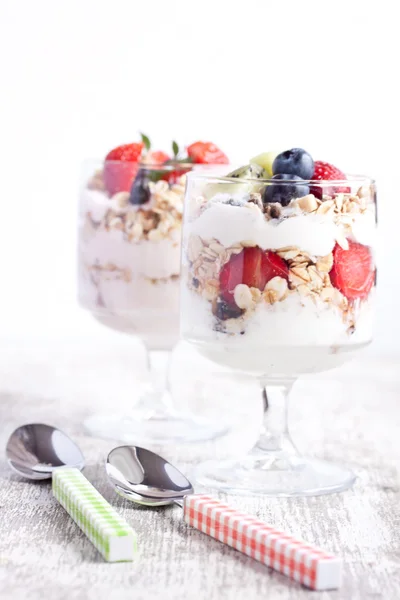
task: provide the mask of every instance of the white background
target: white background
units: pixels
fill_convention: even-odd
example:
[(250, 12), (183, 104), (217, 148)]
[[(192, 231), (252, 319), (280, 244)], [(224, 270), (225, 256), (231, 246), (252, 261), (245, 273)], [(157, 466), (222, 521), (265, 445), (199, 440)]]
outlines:
[(147, 133), (167, 150), (172, 137), (183, 143), (208, 138), (222, 147), (233, 161), (247, 161), (250, 156), (264, 150), (303, 146), (317, 159), (330, 160), (345, 171), (372, 174), (379, 184), (381, 241), (379, 282), (380, 292), (377, 334), (374, 350), (391, 354), (399, 349), (400, 325), (398, 315), (400, 288), (398, 259), (400, 206), (399, 187), (399, 38), (394, 1), (270, 1), (112, 0), (0, 0), (0, 50), (1, 72), (0, 117), (1, 180), (0, 239), (1, 288), (0, 330), (3, 336), (95, 335), (99, 328), (75, 304), (75, 220), (80, 162), (87, 157), (103, 157), (113, 146), (135, 140), (138, 129)]

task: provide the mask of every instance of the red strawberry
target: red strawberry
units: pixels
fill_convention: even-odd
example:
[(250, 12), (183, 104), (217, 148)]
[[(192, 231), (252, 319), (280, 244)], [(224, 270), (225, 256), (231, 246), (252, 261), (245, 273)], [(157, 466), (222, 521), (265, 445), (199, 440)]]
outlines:
[(137, 172), (144, 145), (142, 142), (120, 145), (109, 152), (105, 158), (104, 171), (104, 180), (107, 191), (112, 195), (120, 191), (130, 191), (131, 186)]
[[(192, 168), (189, 163), (186, 163), (177, 161), (177, 162), (174, 166), (174, 170), (168, 173), (168, 175), (167, 179), (170, 184), (173, 184), (177, 182), (181, 177), (183, 175), (189, 172)], [(174, 164), (172, 160), (171, 164)]]
[[(320, 161), (315, 161), (314, 166), (314, 171), (312, 179), (320, 181), (325, 180), (346, 180), (347, 178), (343, 172), (334, 166), (326, 162)], [(336, 193), (349, 193), (350, 191), (349, 187), (339, 186), (334, 186), (330, 187), (322, 186), (311, 186), (310, 191), (317, 197), (321, 199), (323, 194), (329, 195), (333, 195)]]
[(209, 164), (229, 164), (229, 161), (226, 155), (214, 144), (210, 142), (205, 142), (199, 141), (194, 143), (187, 147), (187, 151), (188, 155), (194, 163)]
[(161, 150), (150, 150), (146, 155), (143, 161), (147, 164), (158, 165), (160, 165), (170, 160), (170, 156), (163, 151)]
[(142, 162), (151, 166), (149, 167), (155, 167), (155, 171), (157, 172), (157, 166), (160, 165), (168, 167), (168, 169), (159, 168), (158, 173), (158, 178), (166, 181), (171, 184), (175, 184), (181, 176), (191, 170), (191, 167), (183, 164), (180, 167), (180, 161), (178, 160), (171, 159), (169, 155), (162, 151), (149, 151), (143, 159)]
[(263, 252), (259, 247), (244, 248), (238, 255), (233, 255), (227, 264), (225, 264), (220, 274), (220, 281), (221, 295), (224, 300), (229, 303), (234, 304), (234, 300), (233, 293), (236, 286), (241, 283), (263, 290), (267, 282), (277, 275), (288, 280), (288, 268), (284, 260), (272, 251)]
[(343, 293), (349, 300), (362, 299), (367, 297), (374, 283), (375, 273), (373, 258), (369, 247), (349, 240), (349, 249), (345, 250), (337, 244), (333, 250), (334, 262), (333, 266), (330, 272), (330, 277), (332, 285)]

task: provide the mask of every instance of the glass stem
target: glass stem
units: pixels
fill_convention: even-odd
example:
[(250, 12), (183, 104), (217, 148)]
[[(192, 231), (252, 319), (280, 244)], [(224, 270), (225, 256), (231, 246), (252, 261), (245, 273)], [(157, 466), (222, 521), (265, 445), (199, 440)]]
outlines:
[(148, 363), (150, 376), (153, 383), (156, 394), (156, 399), (153, 405), (158, 411), (173, 411), (173, 404), (170, 386), (170, 375), (172, 359), (172, 352), (158, 351), (148, 351)]
[(150, 382), (135, 408), (148, 413), (147, 418), (155, 417), (155, 416), (167, 413), (172, 413), (174, 410), (172, 396), (170, 388), (170, 373), (172, 358), (172, 352), (158, 351), (149, 350), (146, 346), (146, 359), (149, 377)]
[(258, 441), (254, 447), (252, 452), (259, 453), (298, 453), (289, 435), (288, 418), (289, 395), (294, 383), (292, 379), (263, 384), (262, 393), (264, 414), (263, 423)]

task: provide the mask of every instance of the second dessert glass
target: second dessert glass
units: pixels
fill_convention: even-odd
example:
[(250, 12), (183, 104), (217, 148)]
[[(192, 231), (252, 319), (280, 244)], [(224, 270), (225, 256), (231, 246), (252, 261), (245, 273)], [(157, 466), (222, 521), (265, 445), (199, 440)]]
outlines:
[[(174, 408), (168, 382), (169, 364), (161, 354), (171, 353), (179, 337), (179, 284), (182, 216), (186, 172), (194, 165), (178, 163), (165, 165), (139, 164), (108, 160), (106, 164), (102, 161), (89, 161), (85, 164), (80, 195), (78, 269), (79, 303), (104, 325), (125, 333), (139, 336), (146, 347), (152, 382), (141, 394), (139, 402), (126, 413), (113, 412), (93, 415), (85, 421), (86, 429), (94, 435), (122, 440), (128, 443), (188, 442), (212, 439), (226, 431), (226, 425), (212, 422), (188, 413), (182, 413)], [(134, 177), (130, 192), (114, 190), (111, 194), (106, 178), (119, 182)]]
[(209, 461), (198, 468), (195, 476), (199, 484), (233, 493), (281, 496), (315, 495), (340, 491), (352, 486), (355, 476), (349, 469), (324, 461), (302, 456), (292, 442), (288, 429), (288, 397), (296, 378), (303, 373), (316, 373), (341, 365), (371, 341), (375, 285), (374, 251), (376, 223), (376, 198), (374, 181), (365, 177), (348, 177), (342, 181), (301, 181), (297, 178), (274, 179), (242, 178), (235, 172), (235, 176), (217, 177), (199, 173), (189, 173), (186, 195), (182, 263), (181, 332), (184, 339), (194, 345), (201, 354), (218, 363), (257, 377), (262, 386), (265, 417), (259, 439), (250, 454), (238, 461)]

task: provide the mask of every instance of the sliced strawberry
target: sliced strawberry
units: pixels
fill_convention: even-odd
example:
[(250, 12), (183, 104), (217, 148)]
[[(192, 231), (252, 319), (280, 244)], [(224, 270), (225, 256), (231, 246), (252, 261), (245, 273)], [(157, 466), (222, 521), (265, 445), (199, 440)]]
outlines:
[(259, 247), (244, 248), (238, 255), (233, 255), (227, 264), (225, 264), (220, 274), (220, 283), (221, 295), (224, 300), (229, 303), (234, 304), (234, 290), (237, 285), (243, 283), (250, 287), (254, 287), (263, 290), (267, 282), (277, 275), (288, 280), (288, 268), (284, 260), (272, 251), (263, 252)]
[[(340, 181), (348, 179), (346, 176), (341, 170), (326, 162), (320, 161), (315, 161), (314, 166), (314, 172), (311, 180), (322, 181), (331, 181), (335, 180)], [(311, 186), (310, 190), (314, 195), (320, 199), (322, 199), (323, 194), (332, 196), (336, 193), (350, 193), (350, 188), (346, 186)]]
[(229, 161), (226, 155), (214, 144), (210, 142), (205, 142), (199, 141), (192, 144), (187, 147), (187, 153), (190, 158), (194, 163), (205, 164), (228, 164)]
[(144, 144), (141, 142), (122, 145), (115, 148), (108, 153), (105, 159), (104, 170), (104, 180), (105, 186), (110, 195), (114, 194), (121, 191), (129, 191), (138, 169), (138, 162), (140, 162)]
[(334, 263), (329, 275), (333, 286), (341, 291), (349, 300), (362, 299), (367, 297), (374, 283), (375, 275), (375, 270), (373, 258), (370, 248), (361, 244), (348, 240), (349, 245), (349, 249), (345, 250), (337, 244), (333, 251)]

